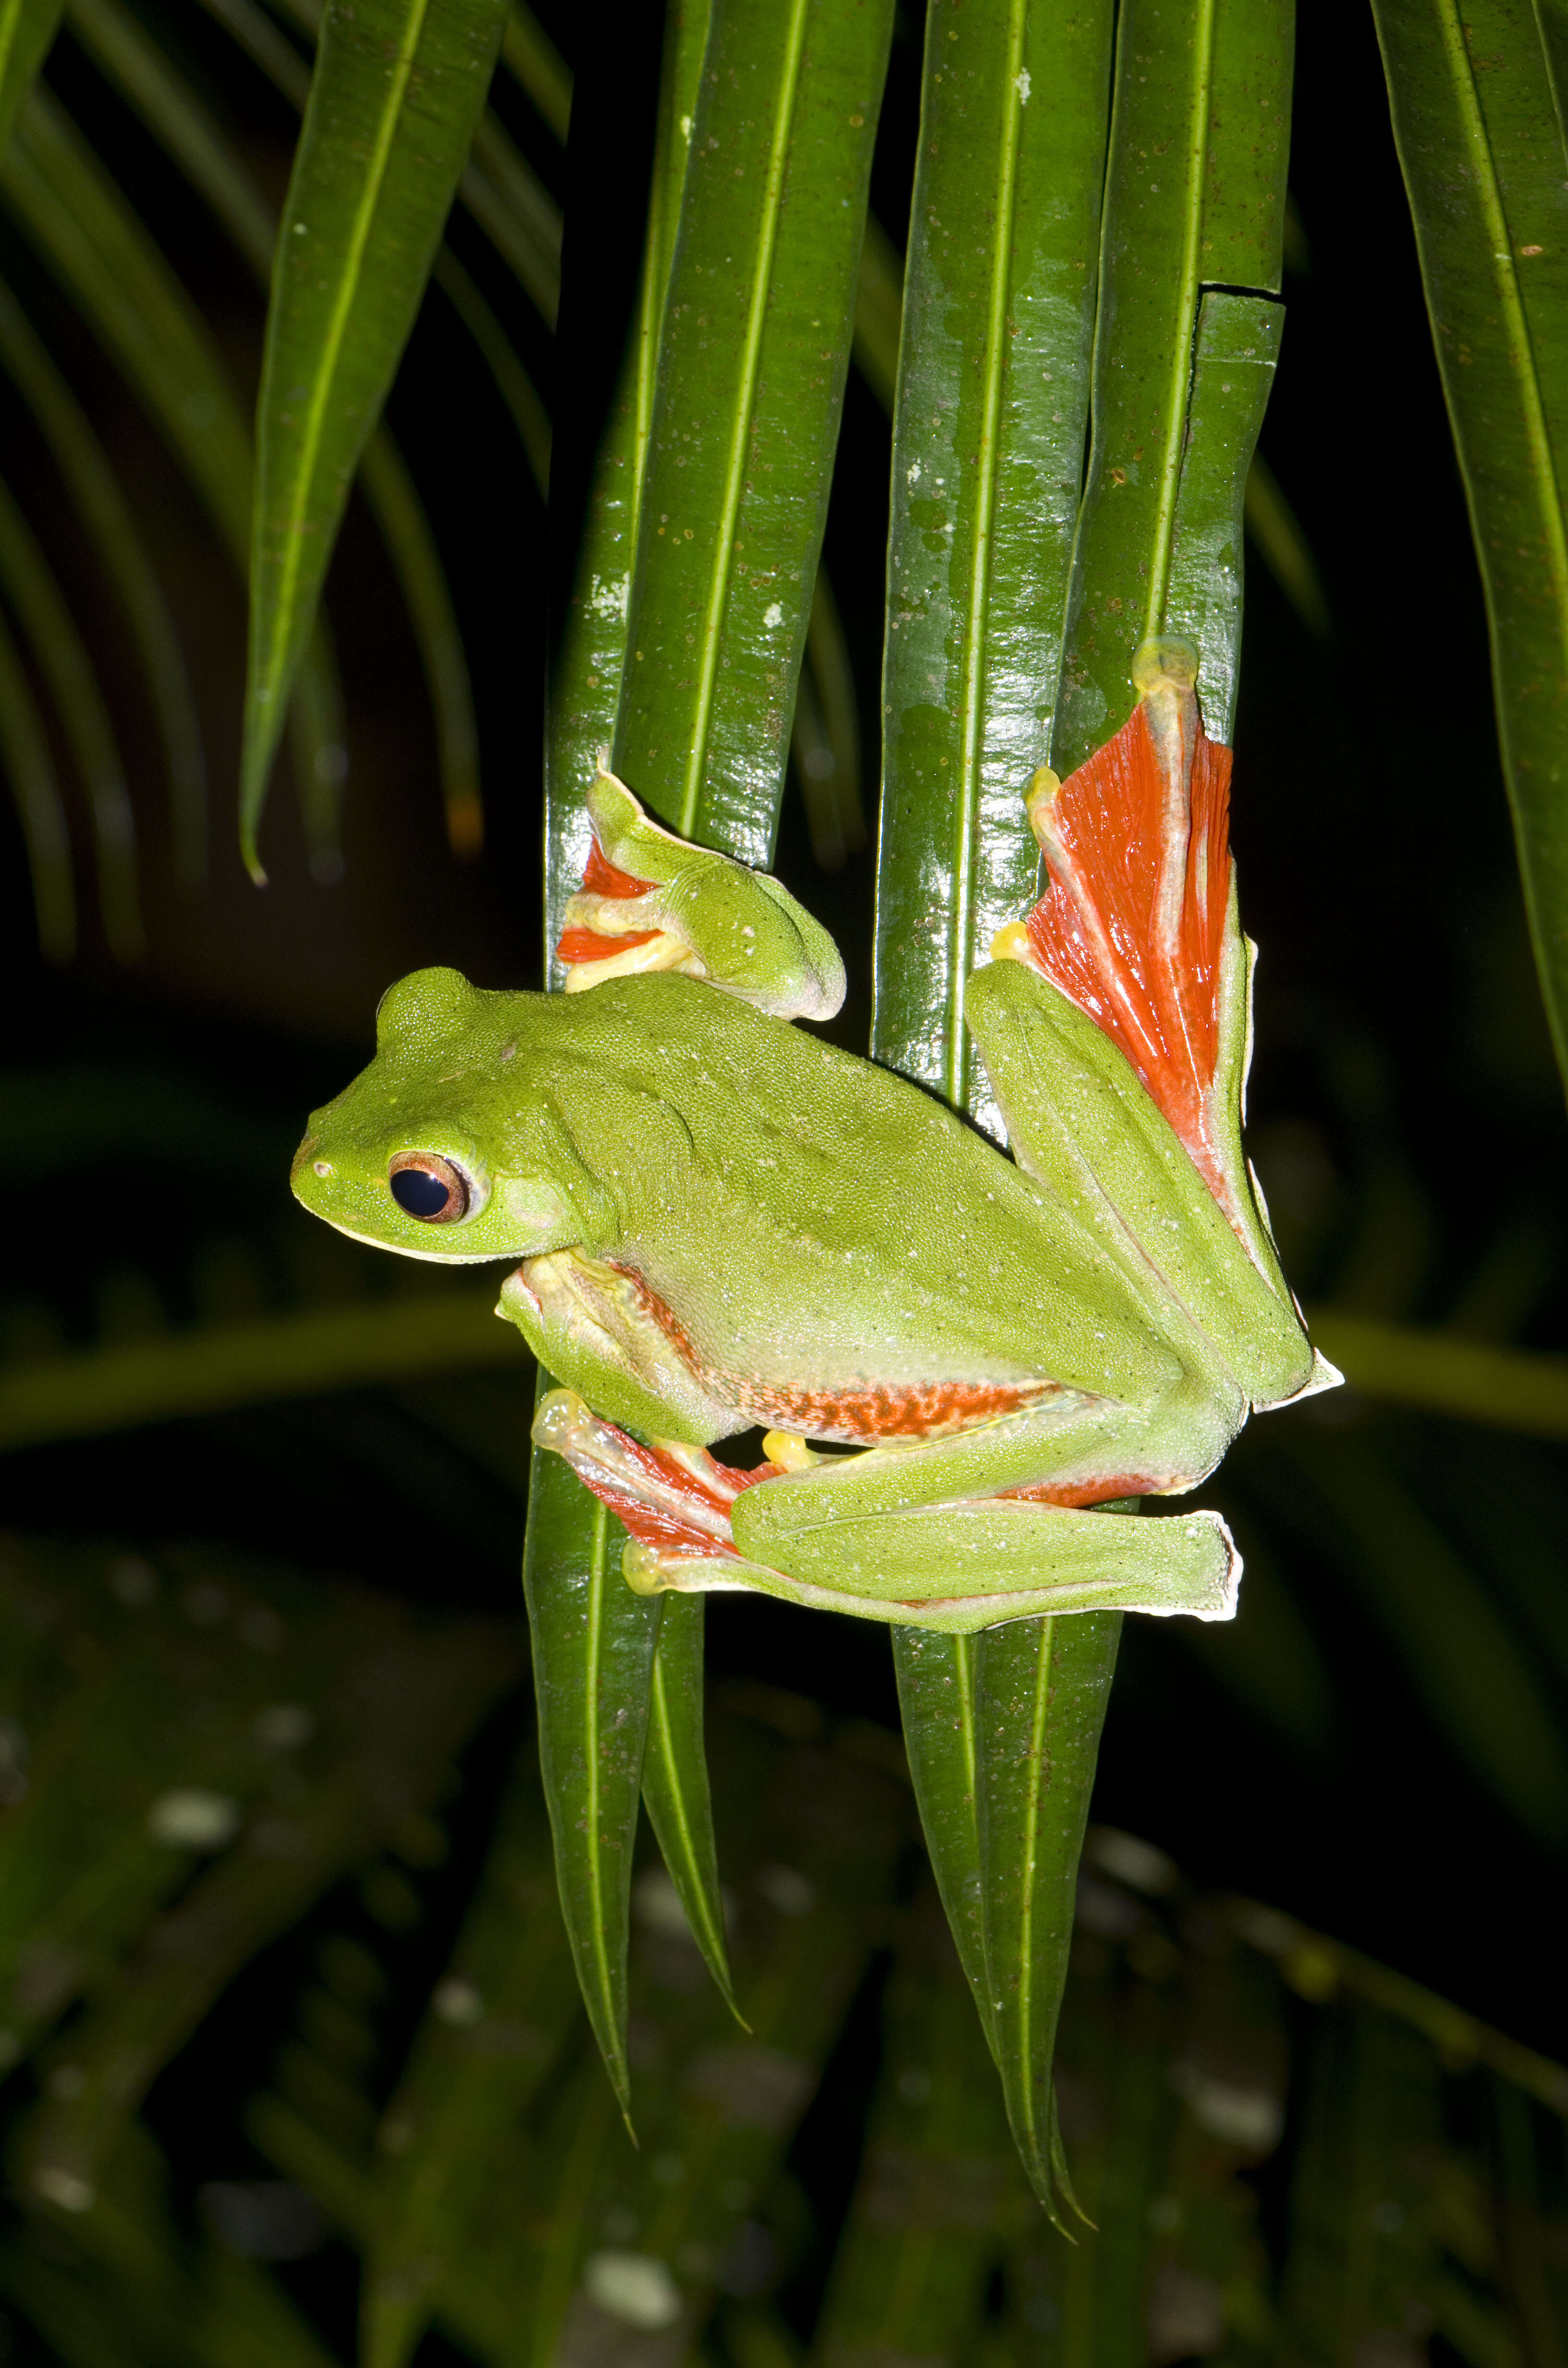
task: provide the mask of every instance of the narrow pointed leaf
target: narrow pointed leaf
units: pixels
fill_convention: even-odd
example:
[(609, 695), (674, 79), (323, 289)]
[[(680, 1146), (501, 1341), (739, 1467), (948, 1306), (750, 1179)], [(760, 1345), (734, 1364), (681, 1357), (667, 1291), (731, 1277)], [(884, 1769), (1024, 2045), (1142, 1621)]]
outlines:
[(707, 1782), (703, 1721), (704, 1597), (672, 1594), (665, 1600), (652, 1676), (648, 1738), (642, 1775), (643, 1797), (665, 1865), (683, 1906), (691, 1932), (725, 2001), (744, 2028), (745, 2020), (736, 2001), (727, 1952), (710, 1789)]
[(627, 677), (615, 743), (618, 769), (673, 828), (756, 863), (769, 860), (819, 552), (851, 336), (868, 179), (891, 35), (892, 8), (880, 0), (846, 11), (820, 0), (793, 0), (775, 10), (717, 6), (695, 120), (660, 364), (637, 573), (631, 594)]
[(580, 1986), (597, 2041), (629, 2130), (631, 2126), (631, 2077), (626, 2049), (627, 1968), (631, 1861), (647, 1727), (648, 1704), (661, 1605), (627, 1588), (619, 1568), (623, 1536), (604, 1508), (592, 1502), (584, 1520), (584, 1489), (560, 1458), (539, 1456), (533, 1462), (524, 1565), (524, 1588), (533, 1642), (541, 1772), (552, 1826), (558, 1888)]
[(929, 12), (920, 158), (912, 212), (895, 441), (884, 700), (887, 756), (883, 831), (889, 854), (879, 877), (877, 1054), (1001, 1130), (962, 1030), (964, 982), (997, 930), (1032, 903), (1038, 861), (1021, 793), (1049, 753), (1087, 422), (1101, 170), (1109, 104), (1110, 0), (1031, 9), (1014, 0), (962, 8), (963, 75), (948, 68), (958, 17), (949, 0)]
[[(949, 69), (952, 8), (942, 0), (928, 14), (920, 154), (912, 211), (895, 427), (884, 702), (886, 753), (879, 899), (875, 1053), (1000, 1127), (962, 1027), (964, 981), (996, 929), (1032, 903), (1038, 863), (1021, 792), (1047, 752), (1060, 669), (1087, 417), (1099, 224), (1099, 181), (1110, 99), (1111, 7), (1028, 11), (1012, 0), (964, 10), (962, 39), (974, 73), (961, 80)], [(981, 1840), (981, 1759), (990, 1742), (976, 1678), (984, 1645), (893, 1629), (892, 1646), (913, 1777), (932, 1865), (983, 2025), (1007, 2081), (1017, 2062), (1017, 2033), (998, 2034), (994, 2009), (999, 1980), (986, 1966), (987, 1862)]]
[(8, 290), (0, 286), (0, 358), (25, 397), (119, 598), (122, 617), (138, 646), (163, 739), (169, 769), (176, 864), (183, 878), (193, 882), (202, 877), (206, 860), (205, 763), (191, 684), (166, 598), (109, 461), (69, 387)]
[(58, 782), (41, 722), (21, 662), (4, 623), (0, 621), (0, 748), (27, 849), (40, 953), (51, 962), (69, 962), (75, 948), (76, 922), (68, 830)]
[(71, 121), (47, 95), (39, 91), (28, 103), (0, 167), (0, 187), (28, 236), (136, 388), (196, 488), (231, 553), (243, 553), (247, 544), (252, 467), (244, 418), (214, 346), (192, 304), (116, 188), (95, 160)]
[(1437, 357), (1486, 598), (1499, 733), (1530, 927), (1560, 1065), (1568, 1076), (1568, 155), (1562, 108), (1567, 57), (1555, 12), (1499, 0), (1375, 0), (1374, 8)]
[(1008, 1623), (977, 1639), (976, 1705), (980, 1742), (978, 1782), (983, 1929), (994, 2044), (1015, 2138), (1037, 2195), (1055, 2217), (1060, 2162), (1051, 2066), (1072, 1933), (1077, 1869), (1120, 1625), (1119, 1613), (1096, 1613)]
[(1218, 741), (1233, 738), (1241, 642), (1244, 495), (1256, 440), (1272, 385), (1283, 324), (1283, 307), (1266, 299), (1211, 290), (1201, 297), (1194, 341), (1190, 386), (1163, 630), (1192, 640), (1199, 651), (1199, 695), (1206, 729)]
[(63, 0), (0, 0), (0, 151), (4, 148), (56, 35), (63, 8)]
[[(1141, 641), (1167, 629), (1195, 342), (1205, 287), (1270, 293), (1279, 288), (1293, 29), (1290, 9), (1206, 0), (1128, 0), (1119, 17), (1115, 108), (1107, 173), (1088, 477), (1077, 534), (1068, 656), (1051, 760), (1063, 777), (1116, 732), (1131, 710), (1131, 657)], [(1218, 646), (1201, 649), (1200, 701), (1216, 696)], [(1148, 73), (1151, 56), (1186, 61), (1187, 73)], [(1224, 668), (1227, 715), (1234, 659)]]
[[(548, 1695), (563, 1734), (597, 1710), (601, 1672), (608, 1669), (624, 1691), (606, 1702), (621, 1757), (643, 1765), (658, 1610), (626, 1588), (619, 1567), (624, 1541), (619, 1527), (556, 1457), (535, 1449), (531, 1463), (524, 1567), (540, 1712), (541, 1762), (554, 1836), (561, 1904), (592, 2026), (623, 2114), (630, 2110), (626, 2032), (631, 1860), (638, 1811), (637, 1785), (620, 1785), (589, 1825), (590, 1774), (570, 1746), (554, 1748), (542, 1706)], [(695, 80), (706, 35), (706, 14), (695, 6), (672, 24), (666, 40), (639, 309), (623, 388), (597, 464), (578, 577), (551, 696), (546, 747), (545, 918), (550, 948), (559, 934), (562, 906), (581, 879), (589, 833), (583, 800), (598, 753), (612, 738), (625, 653), (627, 605), (674, 219), (686, 155), (673, 140), (677, 96)], [(705, 1781), (705, 1771), (687, 1770), (686, 1789)]]
[[(366, 444), (361, 473), (366, 495), (399, 577), (432, 697), (449, 841), (459, 855), (473, 855), (483, 840), (472, 686), (446, 577), (417, 493), (390, 432), (381, 426)], [(208, 202), (264, 285), (270, 279), (277, 243), (278, 219), (216, 122), (118, 0), (72, 0), (72, 28)], [(307, 830), (317, 866), (336, 855), (336, 782), (327, 797), (307, 802)], [(326, 746), (341, 745), (341, 727)]]
[(85, 791), (93, 823), (101, 915), (109, 949), (120, 960), (135, 960), (145, 951), (137, 889), (134, 822), (117, 743), (93, 666), (52, 572), (11, 496), (0, 485), (0, 583), (20, 621), (53, 700), (58, 718)]
[[(629, 382), (617, 418), (620, 482), (603, 471), (552, 713), (550, 906), (572, 886), (585, 849), (577, 802), (590, 776), (602, 718), (616, 717), (614, 745), (631, 779), (683, 833), (759, 861), (770, 853), (846, 366), (865, 188), (891, 26), (885, 9), (840, 21), (799, 1), (777, 20), (740, 9), (715, 14), (690, 139), (673, 103), (690, 78), (694, 50), (678, 28), (668, 46), (653, 211)], [(707, 1787), (690, 1735), (671, 1730), (681, 1754), (682, 1792), (699, 1812)], [(678, 236), (672, 238), (672, 192), (684, 179)], [(645, 1715), (646, 1684), (623, 1714)], [(840, 204), (846, 176), (857, 196)]]
[(329, 7), (284, 214), (258, 406), (259, 456), (252, 569), (251, 637), (241, 784), (241, 848), (256, 870), (256, 835), (289, 690), (305, 648), (350, 483), (406, 343), (487, 87), (502, 23), (499, 0), (466, 0), (434, 10), (426, 0), (360, 0), (357, 7)]
[(985, 1966), (974, 1669), (979, 1640), (898, 1627), (892, 1632), (902, 1724), (917, 1807), (935, 1878), (960, 1962), (986, 2036), (994, 2048), (992, 1992)]
[[(430, 276), (447, 295), (480, 350), (503, 401), (514, 419), (541, 495), (548, 485), (550, 421), (542, 402), (492, 308), (449, 247), (440, 248)], [(301, 114), (308, 100), (311, 77), (308, 66), (252, 0), (202, 0), (202, 5), (227, 29), (283, 97)]]
[[(1110, 12), (965, 7), (961, 37), (978, 70), (961, 80), (951, 72), (946, 5), (929, 15), (921, 154), (912, 220), (896, 423), (884, 702), (888, 757), (879, 889), (877, 1053), (1001, 1130), (962, 1033), (963, 984), (997, 927), (1028, 910), (1038, 870), (1022, 793), (1048, 754), (1063, 772), (1110, 734), (1131, 708), (1131, 650), (1179, 601), (1186, 628), (1205, 636), (1206, 689), (1229, 723), (1239, 620), (1241, 490), (1278, 341), (1270, 307), (1256, 298), (1215, 299), (1206, 324), (1215, 361), (1234, 350), (1246, 370), (1203, 372), (1201, 403), (1189, 403), (1204, 283), (1269, 290), (1278, 286), (1290, 57), (1287, 17), (1205, 0), (1131, 0), (1119, 11), (1113, 74)], [(1011, 1624), (976, 1639), (970, 1667), (901, 1631), (893, 1645), (923, 1820), (971, 1987), (985, 1980), (987, 2021), (1025, 2166), (1048, 2210), (1071, 2198), (1049, 2078), (1078, 1848), (1119, 1622), (1110, 1614)], [(1089, 487), (1080, 495), (1083, 446), (1093, 416)]]
[(613, 745), (625, 671), (629, 606), (638, 543), (669, 272), (690, 144), (680, 127), (693, 116), (708, 36), (710, 10), (704, 6), (685, 8), (667, 21), (642, 266), (628, 351), (591, 485), (577, 574), (548, 692), (545, 908), (548, 984), (559, 986), (562, 974), (554, 954), (565, 903), (581, 883), (590, 835), (584, 800), (602, 750)]
[[(473, 154), (462, 171), (457, 192), (461, 204), (488, 238), (551, 327), (559, 305), (562, 223), (559, 209), (493, 112), (486, 109), (475, 130)], [(231, 23), (252, 54), (283, 89), (289, 69), (254, 31), (254, 12), (247, 0), (204, 0), (204, 4)], [(324, 17), (322, 0), (280, 0), (281, 6), (303, 37), (313, 45), (319, 37)]]

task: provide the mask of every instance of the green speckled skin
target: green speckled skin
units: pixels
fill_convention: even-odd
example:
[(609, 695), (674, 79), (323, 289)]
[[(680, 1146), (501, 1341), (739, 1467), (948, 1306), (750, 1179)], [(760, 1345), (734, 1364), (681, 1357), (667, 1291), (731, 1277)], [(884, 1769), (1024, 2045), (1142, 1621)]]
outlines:
[[(875, 1617), (960, 1630), (1046, 1609), (1125, 1608), (1230, 1617), (1238, 1565), (1224, 1525), (1207, 1512), (1155, 1522), (1069, 1508), (1188, 1488), (1211, 1469), (1249, 1412), (1323, 1383), (1247, 1180), (1239, 1136), (1250, 961), (1231, 905), (1219, 981), (1221, 1148), (1230, 1216), (1120, 1051), (1048, 977), (1021, 960), (993, 960), (970, 977), (966, 1020), (1009, 1132), (1014, 1158), (921, 1088), (756, 1007), (750, 970), (731, 991), (712, 951), (793, 905), (778, 884), (707, 860), (692, 920), (670, 949), (705, 974), (665, 969), (610, 976), (567, 995), (480, 992), (450, 969), (415, 973), (382, 999), (373, 1064), (312, 1121), (292, 1174), (303, 1204), (343, 1231), (406, 1255), (463, 1262), (510, 1260), (499, 1306), (565, 1388), (536, 1433), (614, 1501), (653, 1502), (624, 1431), (657, 1444), (679, 1488), (681, 1455), (754, 1427), (860, 1448), (854, 1456), (794, 1454), (693, 1532), (682, 1512), (673, 1545), (629, 1549), (628, 1576), (639, 1587), (747, 1587)], [(440, 1166), (439, 1214), (409, 1214), (392, 1196), (392, 1173), (413, 1159)], [(583, 961), (604, 967), (592, 934)]]

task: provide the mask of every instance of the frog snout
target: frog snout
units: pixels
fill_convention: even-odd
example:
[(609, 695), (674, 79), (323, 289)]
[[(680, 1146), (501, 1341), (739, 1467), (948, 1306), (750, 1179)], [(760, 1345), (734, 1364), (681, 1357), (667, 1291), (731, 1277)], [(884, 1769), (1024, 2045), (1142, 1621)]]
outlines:
[(306, 1135), (292, 1158), (290, 1173), (290, 1186), (298, 1197), (302, 1178), (312, 1160), (318, 1139), (313, 1133)]

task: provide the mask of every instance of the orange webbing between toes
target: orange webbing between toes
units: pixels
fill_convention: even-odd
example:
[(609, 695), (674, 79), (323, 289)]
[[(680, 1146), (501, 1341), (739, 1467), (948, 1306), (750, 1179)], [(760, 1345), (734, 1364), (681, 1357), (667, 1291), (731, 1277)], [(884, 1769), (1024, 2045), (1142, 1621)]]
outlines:
[[(582, 1481), (616, 1515), (634, 1538), (660, 1551), (714, 1559), (736, 1559), (736, 1549), (700, 1525), (683, 1523), (673, 1510), (641, 1499), (609, 1477), (579, 1464), (575, 1467)], [(776, 1467), (767, 1463), (752, 1470), (728, 1466), (708, 1458), (715, 1485), (707, 1488), (687, 1466), (657, 1448), (642, 1445), (617, 1429), (616, 1435), (625, 1454), (653, 1481), (700, 1506), (723, 1513), (743, 1490), (776, 1474)]]
[(1031, 944), (1042, 970), (1123, 1052), (1223, 1204), (1227, 1196), (1210, 1118), (1218, 1053), (1220, 976), (1231, 876), (1227, 830), (1232, 750), (1207, 739), (1199, 725), (1187, 794), (1163, 772), (1142, 702), (1120, 731), (1064, 782), (1051, 803), (1047, 830), (1051, 884), (1027, 922)]
[[(568, 965), (601, 960), (646, 943), (660, 933), (655, 929), (611, 936), (578, 927), (567, 927), (555, 948), (558, 960)], [(591, 841), (581, 891), (613, 900), (631, 899), (642, 894), (654, 883), (638, 879), (614, 866), (603, 854), (596, 838)]]
[(630, 932), (623, 935), (608, 936), (581, 928), (572, 928), (563, 931), (556, 948), (557, 959), (568, 965), (602, 960), (648, 942), (660, 933), (656, 930)]

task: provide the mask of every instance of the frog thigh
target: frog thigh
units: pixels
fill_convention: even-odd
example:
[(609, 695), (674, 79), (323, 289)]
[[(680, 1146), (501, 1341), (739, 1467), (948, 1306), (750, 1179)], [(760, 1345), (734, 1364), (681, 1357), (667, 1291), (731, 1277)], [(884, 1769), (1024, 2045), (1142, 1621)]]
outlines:
[(1020, 961), (1002, 960), (982, 967), (970, 978), (966, 1013), (1021, 1165), (1067, 1200), (1085, 1224), (1131, 1270), (1158, 1273), (1173, 1305), (1173, 1343), (1198, 1370), (1222, 1368), (1255, 1406), (1287, 1399), (1308, 1383), (1313, 1356), (1271, 1253), (1261, 1267), (1240, 1240), (1183, 1144), (1120, 1050), (1054, 985)]
[(777, 1563), (661, 1560), (659, 1585), (678, 1589), (744, 1587), (802, 1605), (961, 1635), (1024, 1616), (1120, 1610), (1223, 1622), (1234, 1616), (1241, 1562), (1223, 1520), (1210, 1510), (1152, 1518), (996, 1500), (874, 1517), (790, 1534)]
[(1245, 1417), (1245, 1403), (1233, 1388), (1226, 1395), (1183, 1374), (1172, 1360), (1172, 1383), (1148, 1406), (1067, 1395), (944, 1438), (827, 1459), (745, 1492), (731, 1510), (735, 1544), (748, 1558), (771, 1565), (784, 1563), (795, 1534), (926, 1509), (950, 1511), (1045, 1486), (1082, 1503), (1132, 1496), (1177, 1494), (1195, 1486), (1214, 1468)]

